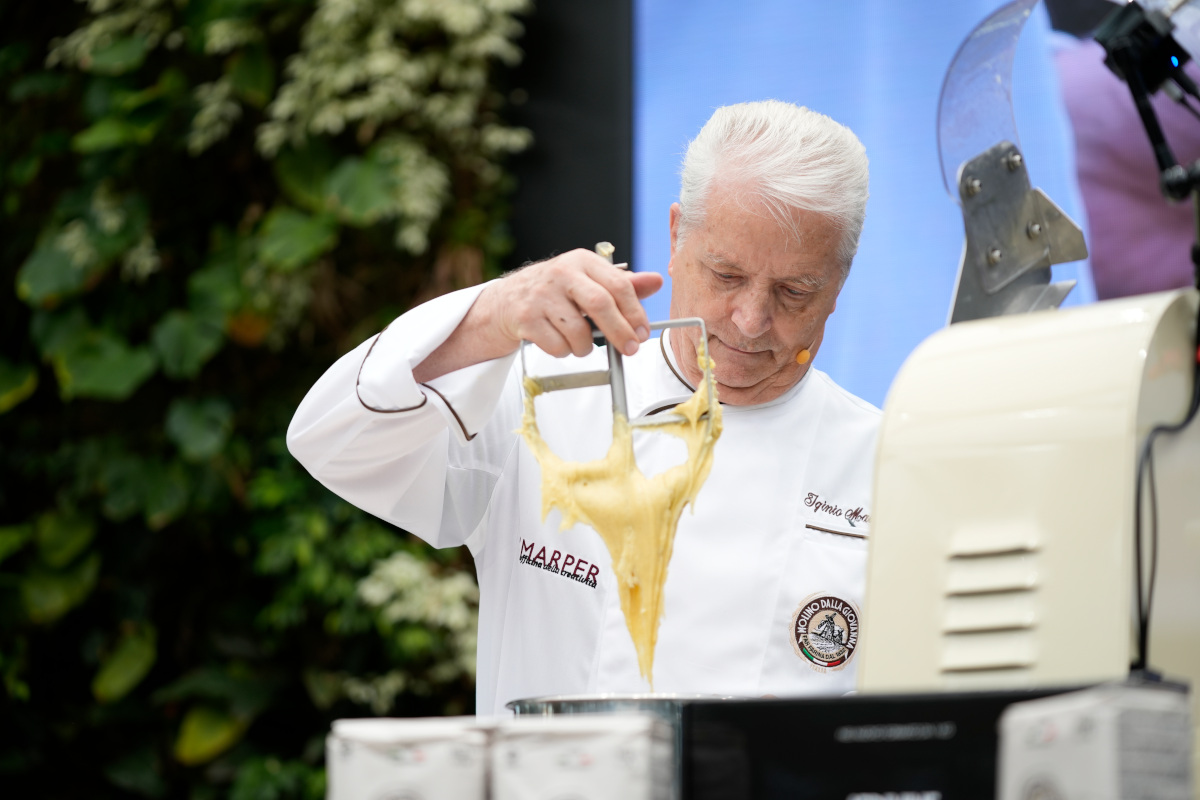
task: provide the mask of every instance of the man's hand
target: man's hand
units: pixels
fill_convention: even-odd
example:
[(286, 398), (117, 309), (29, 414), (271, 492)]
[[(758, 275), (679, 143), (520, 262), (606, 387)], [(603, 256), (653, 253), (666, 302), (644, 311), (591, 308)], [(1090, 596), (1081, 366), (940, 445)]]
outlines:
[(648, 319), (638, 300), (658, 290), (663, 282), (657, 273), (633, 273), (617, 268), (593, 252), (577, 249), (546, 261), (525, 267), (493, 285), (495, 306), (499, 330), (514, 350), (522, 339), (532, 342), (550, 354), (561, 357), (571, 354), (582, 357), (592, 350), (592, 332), (585, 315), (593, 320), (605, 337), (625, 355), (632, 355), (649, 336)]
[(466, 366), (506, 355), (516, 350), (523, 338), (555, 356), (586, 355), (593, 347), (591, 328), (584, 316), (591, 318), (610, 343), (626, 355), (634, 355), (640, 343), (649, 339), (649, 322), (639, 300), (656, 292), (662, 285), (662, 277), (656, 273), (634, 273), (619, 269), (594, 252), (579, 249), (525, 267), (486, 287), (455, 332), (413, 371), (417, 381), (422, 383)]

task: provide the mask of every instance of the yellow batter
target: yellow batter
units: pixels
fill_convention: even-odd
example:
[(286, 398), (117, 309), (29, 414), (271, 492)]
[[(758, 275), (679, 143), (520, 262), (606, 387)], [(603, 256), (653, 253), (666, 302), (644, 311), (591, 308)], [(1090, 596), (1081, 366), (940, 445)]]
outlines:
[[(683, 438), (688, 450), (688, 460), (648, 479), (635, 463), (631, 427), (627, 419), (619, 415), (614, 418), (612, 443), (605, 458), (587, 463), (564, 462), (551, 451), (539, 433), (535, 417), (534, 398), (543, 391), (537, 380), (526, 376), (522, 434), (542, 469), (543, 521), (553, 506), (561, 510), (563, 531), (579, 521), (589, 525), (599, 533), (611, 555), (622, 608), (638, 657), (640, 673), (652, 684), (653, 658), (663, 606), (662, 594), (676, 530), (684, 506), (693, 503), (711, 468), (713, 447), (722, 430), (720, 404), (709, 409), (707, 384), (702, 384), (690, 399), (672, 409), (685, 419), (651, 429)], [(713, 364), (701, 342), (698, 361), (703, 372), (707, 361), (706, 381), (712, 381)], [(707, 411), (712, 413), (712, 427), (702, 417)]]

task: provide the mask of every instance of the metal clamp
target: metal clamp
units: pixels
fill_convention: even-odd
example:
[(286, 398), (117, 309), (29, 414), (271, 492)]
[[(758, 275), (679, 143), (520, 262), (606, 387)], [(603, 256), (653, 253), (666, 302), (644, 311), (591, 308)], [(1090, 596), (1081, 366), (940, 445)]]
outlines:
[(1051, 284), (1051, 265), (1086, 258), (1087, 250), (1081, 231), (1040, 189), (1032, 188), (1024, 159), (1015, 144), (1004, 141), (960, 165), (958, 180), (966, 238), (950, 323), (1057, 307), (1074, 285), (1074, 280)]
[[(528, 372), (525, 356), (525, 346), (533, 343), (523, 340), (520, 349), (522, 377), (535, 381), (543, 393), (570, 389), (609, 385), (612, 398), (613, 413), (629, 419), (627, 404), (622, 357), (610, 343), (608, 347), (609, 369), (544, 376), (531, 376)], [(659, 331), (672, 328), (699, 327), (701, 331), (700, 341), (707, 342), (707, 331), (704, 321), (699, 318), (683, 318), (652, 323), (648, 326), (651, 331)], [(663, 426), (687, 421), (683, 416), (675, 413), (668, 413), (629, 421), (632, 428)], [(706, 361), (703, 372), (703, 382), (707, 389), (708, 411), (703, 416), (710, 430), (712, 425), (711, 409), (715, 407), (716, 401), (710, 361)], [(603, 335), (596, 331), (595, 336), (603, 340)]]

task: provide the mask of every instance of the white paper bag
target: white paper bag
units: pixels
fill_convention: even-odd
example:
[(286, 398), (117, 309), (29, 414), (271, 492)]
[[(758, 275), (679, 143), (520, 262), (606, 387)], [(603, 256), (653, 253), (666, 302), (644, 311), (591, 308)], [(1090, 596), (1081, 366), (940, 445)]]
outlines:
[(668, 723), (650, 714), (578, 715), (543, 717), (519, 717), (497, 724), (492, 751), (492, 800), (557, 800), (568, 797), (572, 800), (671, 800), (677, 790), (673, 785), (674, 767), (674, 738)]
[(487, 758), (490, 722), (471, 717), (411, 719), (347, 719), (335, 721), (326, 742), (327, 800), (435, 800), (442, 798), (485, 800), (487, 787)]
[(1188, 696), (1183, 692), (1162, 688), (1115, 684), (1011, 705), (1002, 715), (997, 797), (1001, 800), (1024, 800), (1028, 798), (1062, 798), (1077, 800), (1192, 800), (1191, 756), (1192, 750)]

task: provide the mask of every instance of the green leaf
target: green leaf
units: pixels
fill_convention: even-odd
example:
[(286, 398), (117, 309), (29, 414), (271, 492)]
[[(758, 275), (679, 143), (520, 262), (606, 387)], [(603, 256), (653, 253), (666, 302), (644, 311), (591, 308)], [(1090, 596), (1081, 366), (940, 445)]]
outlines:
[(184, 765), (191, 766), (207, 763), (228, 749), (241, 738), (249, 724), (248, 720), (236, 717), (225, 711), (206, 706), (197, 706), (190, 709), (184, 717), (174, 748), (175, 758)]
[(37, 175), (41, 167), (42, 161), (40, 157), (33, 154), (29, 154), (15, 160), (10, 166), (8, 170), (9, 179), (15, 186), (22, 187), (31, 182)]
[(60, 220), (69, 219), (66, 224), (49, 226), (43, 231), (39, 243), (18, 271), (16, 288), (18, 296), (28, 304), (52, 306), (66, 296), (90, 288), (107, 269), (145, 234), (149, 218), (148, 206), (142, 197), (133, 192), (118, 198), (112, 207), (100, 212), (92, 205), (90, 192), (86, 200), (89, 205), (80, 208), (76, 197), (69, 203), (61, 203), (54, 216)]
[(415, 659), (431, 652), (435, 645), (434, 634), (427, 628), (416, 625), (409, 625), (401, 628), (396, 635), (396, 641), (402, 653), (406, 656)]
[(73, 306), (67, 310), (55, 313), (43, 312), (35, 312), (31, 326), (31, 337), (45, 359), (61, 354), (81, 344), (90, 332), (90, 323), (84, 310), (78, 306)]
[(164, 470), (159, 470), (149, 474), (146, 489), (145, 516), (147, 526), (153, 530), (160, 530), (179, 516), (186, 508), (189, 493), (187, 476), (177, 463)]
[(148, 625), (122, 637), (117, 646), (104, 660), (92, 683), (93, 696), (101, 703), (110, 703), (122, 698), (142, 681), (155, 663), (157, 654), (156, 630)]
[(5, 413), (32, 395), (38, 384), (38, 378), (37, 369), (31, 365), (15, 365), (0, 357), (0, 414)]
[(338, 673), (330, 672), (309, 668), (303, 672), (302, 677), (304, 685), (312, 702), (318, 709), (327, 710), (343, 696), (344, 676)]
[(200, 27), (205, 23), (221, 19), (252, 19), (254, 14), (262, 5), (262, 0), (193, 0), (187, 4), (186, 15), (189, 25)]
[(162, 97), (171, 98), (178, 98), (188, 94), (190, 89), (187, 77), (183, 71), (177, 67), (169, 67), (163, 71), (154, 87)]
[(52, 513), (43, 514), (37, 521), (36, 539), (41, 559), (46, 565), (54, 569), (59, 569), (68, 565), (89, 546), (95, 535), (95, 526), (93, 521), (85, 517)]
[(100, 555), (93, 552), (89, 557), (70, 570), (53, 572), (40, 569), (35, 569), (23, 577), (20, 588), (22, 602), (29, 619), (36, 624), (48, 624), (55, 621), (86, 599), (96, 584), (100, 569)]
[(112, 333), (93, 330), (78, 344), (52, 357), (52, 361), (60, 387), (60, 392), (64, 398), (85, 397), (117, 401), (127, 399), (156, 369), (156, 357), (147, 347), (133, 348)]
[[(179, 97), (187, 91), (187, 79), (178, 68), (170, 68), (164, 71), (156, 83), (137, 92), (114, 91), (110, 98), (110, 108), (129, 116), (140, 111), (144, 111), (144, 107), (161, 100)], [(151, 118), (167, 113), (169, 109), (165, 105), (151, 112)]]
[(160, 767), (155, 748), (151, 744), (146, 744), (119, 758), (105, 768), (105, 777), (119, 788), (150, 798), (159, 798), (167, 794), (167, 786), (160, 774)]
[(10, 72), (15, 72), (20, 69), (31, 53), (31, 46), (25, 42), (17, 42), (0, 46), (0, 77)]
[(154, 465), (134, 456), (124, 455), (109, 456), (104, 460), (101, 482), (104, 497), (102, 509), (105, 516), (113, 520), (120, 521), (128, 518), (142, 509), (144, 505), (148, 486), (155, 470)]
[(338, 225), (328, 217), (319, 216), (313, 217), (285, 206), (275, 208), (266, 216), (260, 236), (259, 255), (263, 260), (284, 270), (289, 271), (308, 263), (335, 246), (338, 238)]
[[(28, 637), (20, 634), (8, 634), (0, 642), (0, 680), (3, 684), (5, 692), (10, 700), (28, 701), (30, 696), (29, 684), (23, 679), (28, 669)], [(15, 755), (18, 760), (20, 757), (9, 748), (5, 758), (0, 759), (0, 763), (6, 761), (7, 772), (11, 773), (11, 766)]]
[(244, 100), (255, 107), (262, 108), (269, 102), (274, 92), (275, 84), (275, 73), (273, 61), (264, 47), (249, 47), (236, 55), (230, 60), (227, 70), (233, 88)]
[(104, 117), (86, 129), (74, 136), (72, 140), (72, 149), (77, 152), (87, 154), (135, 144), (146, 144), (152, 139), (157, 127), (156, 125), (136, 125), (127, 120), (114, 117)]
[(62, 129), (53, 129), (36, 136), (32, 146), (33, 151), (42, 155), (58, 155), (68, 151), (70, 143), (70, 133)]
[(300, 499), (308, 491), (307, 479), (288, 471), (283, 472), (267, 468), (256, 471), (251, 480), (247, 494), (247, 500), (252, 508), (261, 509), (272, 509)]
[(21, 549), (33, 536), (34, 528), (32, 524), (24, 524), (0, 527), (0, 562)]
[[(241, 764), (227, 800), (283, 800), (287, 798), (320, 798), (325, 796), (323, 774), (319, 768), (299, 760), (283, 761), (273, 757), (251, 757)], [(383, 795), (394, 797), (414, 797), (406, 792), (401, 795)]]
[(94, 76), (86, 83), (82, 100), (82, 110), (88, 119), (95, 121), (107, 116), (117, 108), (121, 98), (129, 93), (126, 81), (102, 76)]
[(120, 197), (120, 213), (123, 218), (119, 226), (111, 229), (105, 229), (105, 221), (99, 218), (93, 211), (89, 211), (87, 218), (89, 240), (96, 249), (100, 268), (106, 267), (122, 255), (140, 239), (147, 229), (149, 218), (148, 207), (143, 197), (133, 193)]
[(318, 212), (326, 209), (329, 179), (337, 163), (337, 154), (323, 139), (313, 139), (302, 148), (285, 150), (279, 153), (273, 164), (276, 177), (288, 198), (296, 204), (311, 211)]
[(219, 701), (239, 717), (249, 719), (268, 707), (278, 687), (278, 682), (256, 675), (243, 665), (236, 662), (224, 668), (206, 667), (192, 671), (154, 694), (153, 700), (156, 704), (191, 699)]
[(9, 99), (16, 104), (28, 98), (45, 96), (55, 94), (68, 86), (70, 82), (70, 76), (62, 73), (40, 71), (24, 75), (13, 82), (9, 90)]
[(83, 66), (91, 72), (106, 75), (120, 75), (138, 68), (144, 61), (147, 51), (147, 42), (140, 36), (134, 35), (116, 40), (92, 53), (90, 60)]
[(205, 460), (221, 452), (232, 430), (232, 411), (229, 405), (223, 401), (214, 399), (196, 400), (178, 398), (172, 402), (167, 415), (165, 428), (169, 438), (176, 443), (185, 459), (192, 461)]
[(215, 242), (209, 259), (205, 266), (191, 275), (188, 281), (189, 308), (206, 319), (225, 321), (225, 317), (243, 304), (243, 293), (240, 268), (239, 243), (227, 243), (220, 237), (213, 237), (221, 241)]
[(161, 362), (163, 370), (171, 378), (191, 378), (196, 376), (202, 367), (220, 348), (224, 337), (221, 327), (208, 318), (200, 317), (188, 311), (174, 310), (166, 314), (156, 325), (151, 335), (152, 342)]
[(356, 227), (366, 227), (395, 212), (392, 187), (387, 171), (373, 161), (356, 158), (346, 158), (334, 171), (329, 180), (328, 188), (330, 205), (341, 221)]
[(52, 239), (37, 247), (21, 266), (17, 274), (16, 291), (19, 298), (28, 304), (35, 305), (51, 303), (82, 288), (92, 274), (91, 270), (78, 267), (72, 263), (71, 257), (55, 245)]

